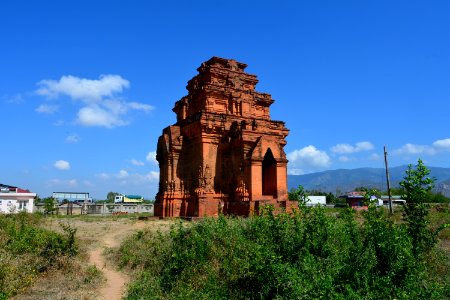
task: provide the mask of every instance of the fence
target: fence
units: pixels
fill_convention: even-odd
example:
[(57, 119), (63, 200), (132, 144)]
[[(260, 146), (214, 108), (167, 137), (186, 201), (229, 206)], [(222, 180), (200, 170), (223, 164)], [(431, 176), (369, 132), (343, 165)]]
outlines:
[[(154, 214), (154, 204), (127, 203), (118, 203), (120, 204), (106, 203), (97, 204), (95, 203), (80, 204), (72, 203), (67, 203), (57, 206), (55, 213), (61, 215), (78, 215), (82, 214), (97, 215), (104, 215), (121, 214), (125, 213), (129, 214), (140, 213), (147, 213)], [(34, 207), (36, 211), (44, 212), (44, 206), (39, 204)]]

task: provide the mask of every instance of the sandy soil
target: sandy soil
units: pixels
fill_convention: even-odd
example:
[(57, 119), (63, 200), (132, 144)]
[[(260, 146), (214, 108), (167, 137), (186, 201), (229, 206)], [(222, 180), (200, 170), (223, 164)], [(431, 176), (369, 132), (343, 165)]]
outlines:
[(97, 246), (89, 251), (89, 260), (91, 264), (96, 265), (98, 269), (102, 271), (106, 281), (105, 285), (99, 290), (99, 299), (112, 300), (121, 299), (125, 291), (126, 284), (128, 280), (127, 276), (123, 273), (116, 270), (115, 266), (109, 265), (102, 254), (105, 248), (114, 248), (118, 247), (125, 236), (138, 228), (144, 227), (142, 222), (137, 222), (129, 226), (114, 226), (114, 223), (110, 230), (106, 230), (104, 234), (99, 235)]

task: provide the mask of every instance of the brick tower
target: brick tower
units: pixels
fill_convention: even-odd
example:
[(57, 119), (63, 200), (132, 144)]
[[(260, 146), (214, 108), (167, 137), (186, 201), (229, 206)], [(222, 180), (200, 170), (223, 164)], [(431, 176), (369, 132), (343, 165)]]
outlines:
[(220, 214), (248, 215), (252, 212), (257, 212), (261, 205), (270, 204), (277, 208), (290, 208), (290, 203), (287, 199), (287, 159), (283, 149), (286, 143), (285, 139), (289, 131), (283, 122), (270, 120), (269, 107), (274, 101), (269, 94), (256, 92), (257, 76), (243, 72), (247, 65), (234, 60), (213, 57), (198, 68), (199, 74), (190, 80), (187, 85), (188, 95), (176, 102), (173, 110), (177, 116), (176, 124), (166, 127), (159, 138), (157, 148), (157, 159), (160, 169), (160, 182), (155, 204), (155, 216), (174, 217), (189, 216), (193, 217), (214, 216)]

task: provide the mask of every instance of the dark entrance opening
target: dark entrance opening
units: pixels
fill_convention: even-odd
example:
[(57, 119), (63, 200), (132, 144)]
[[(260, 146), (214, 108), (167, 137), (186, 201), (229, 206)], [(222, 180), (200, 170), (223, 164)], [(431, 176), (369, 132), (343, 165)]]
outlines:
[(269, 148), (266, 153), (263, 160), (262, 165), (262, 195), (269, 195), (275, 198), (277, 197), (277, 183), (276, 166), (276, 162), (272, 153), (271, 149)]

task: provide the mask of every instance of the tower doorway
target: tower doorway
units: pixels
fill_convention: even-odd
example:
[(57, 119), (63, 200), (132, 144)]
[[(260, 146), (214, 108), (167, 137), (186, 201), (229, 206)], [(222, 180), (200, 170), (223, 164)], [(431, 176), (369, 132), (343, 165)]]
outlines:
[(277, 197), (277, 183), (276, 166), (276, 162), (272, 153), (271, 149), (269, 148), (266, 153), (263, 160), (262, 165), (262, 195), (269, 195), (275, 198)]

